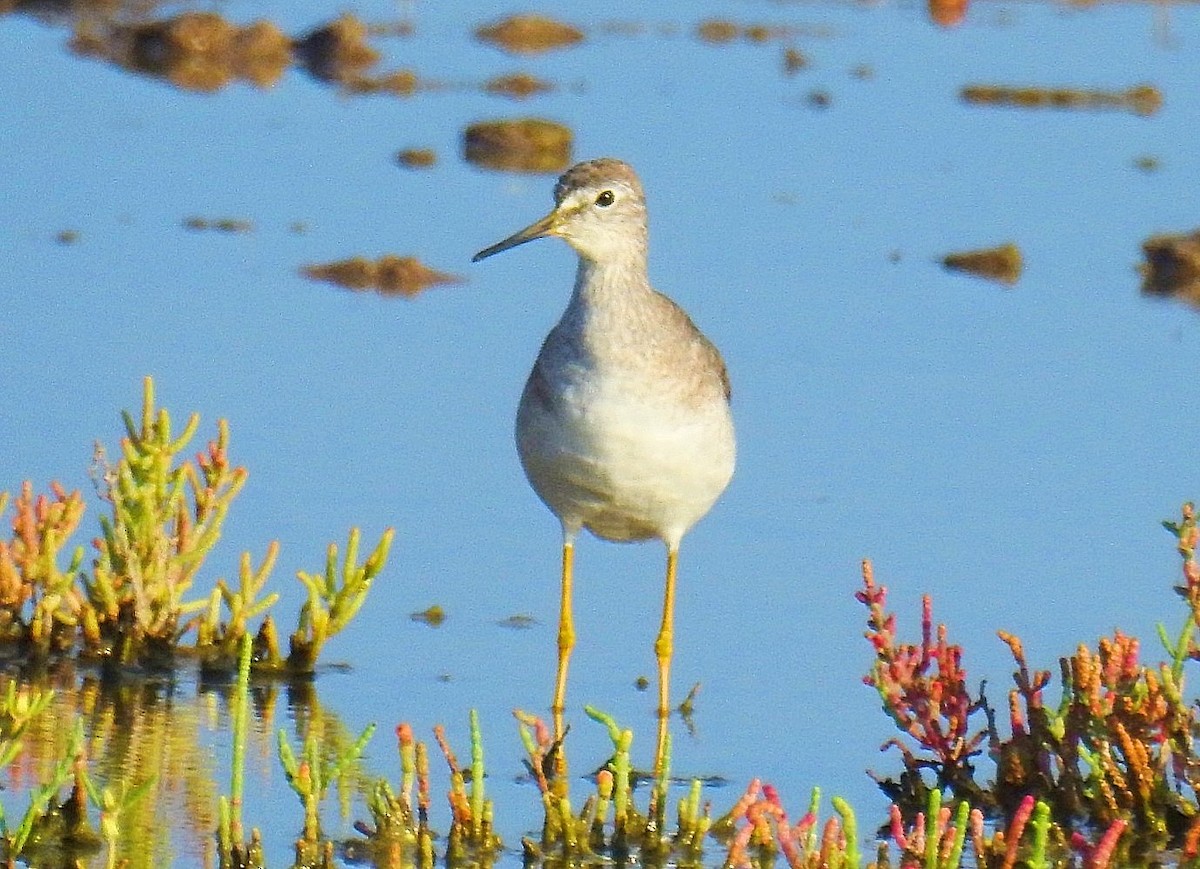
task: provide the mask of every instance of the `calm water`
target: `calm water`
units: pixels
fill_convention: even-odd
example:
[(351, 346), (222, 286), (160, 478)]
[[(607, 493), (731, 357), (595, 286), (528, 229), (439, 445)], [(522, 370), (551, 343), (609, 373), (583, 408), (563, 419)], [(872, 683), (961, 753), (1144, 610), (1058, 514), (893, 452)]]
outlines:
[[(923, 591), (966, 648), (967, 669), (1001, 700), (1011, 665), (994, 629), (1016, 631), (1041, 667), (1119, 625), (1148, 639), (1159, 618), (1175, 626), (1177, 558), (1159, 523), (1200, 490), (1191, 441), (1199, 408), (1191, 382), (1200, 326), (1193, 308), (1139, 297), (1136, 267), (1145, 236), (1199, 225), (1200, 15), (1195, 5), (978, 3), (956, 29), (936, 27), (921, 4), (663, 4), (652, 19), (633, 1), (560, 11), (588, 33), (581, 47), (517, 59), (474, 40), (470, 31), (512, 9), (411, 3), (412, 37), (375, 39), (386, 69), (408, 67), (440, 85), (409, 98), (348, 96), (293, 69), (271, 90), (235, 85), (212, 94), (191, 93), (68, 52), (69, 27), (25, 13), (0, 18), (0, 161), (0, 238), (8, 252), (0, 311), (0, 489), (54, 480), (85, 489), (93, 439), (117, 442), (120, 409), (137, 407), (142, 375), (153, 374), (167, 408), (231, 421), (234, 456), (251, 470), (208, 578), (234, 574), (238, 552), (283, 542), (276, 580), (285, 626), (303, 599), (293, 571), (321, 567), (325, 545), (358, 524), (368, 538), (398, 528), (391, 562), (357, 621), (329, 652), (354, 668), (318, 679), (320, 698), (352, 730), (379, 721), (370, 763), (394, 776), (391, 726), (406, 719), (423, 733), (440, 720), (465, 752), (467, 709), (481, 710), (501, 826), (509, 843), (538, 822), (534, 792), (509, 783), (522, 771), (511, 707), (543, 711), (552, 689), (559, 528), (523, 480), (510, 435), (516, 399), (541, 339), (565, 305), (575, 265), (566, 245), (547, 240), (473, 267), (468, 258), (546, 211), (554, 177), (486, 173), (459, 159), (461, 130), (475, 120), (533, 114), (573, 128), (576, 157), (623, 156), (641, 171), (652, 213), (651, 275), (720, 345), (730, 366), (741, 451), (734, 485), (683, 545), (674, 693), (702, 681), (693, 738), (677, 733), (676, 771), (728, 778), (713, 802), (723, 809), (753, 775), (773, 781), (796, 813), (814, 784), (848, 797), (873, 824), (885, 806), (862, 770), (895, 771), (897, 759), (875, 753), (891, 727), (860, 678), (870, 662), (855, 592), (860, 558), (869, 555), (912, 637)], [(577, 551), (577, 633), (569, 696), (577, 768), (604, 759), (607, 737), (579, 711), (591, 701), (636, 729), (643, 763), (651, 758), (654, 698), (633, 688), (638, 675), (652, 676), (663, 556), (658, 546), (623, 547), (584, 540)], [(299, 276), (303, 263), (405, 253), (470, 280), (408, 301), (342, 292)], [(957, 94), (970, 83), (1121, 89), (1150, 82), (1165, 98), (1156, 115), (970, 107)], [(248, 811), (281, 864), (301, 820), (266, 740)], [(370, 22), (395, 22), (395, 7), (229, 2), (218, 9), (239, 24), (263, 16), (298, 35), (348, 9)], [(1026, 270), (1013, 290), (941, 269), (942, 254), (1012, 240), (1024, 251)], [(712, 46), (694, 34), (708, 16), (795, 28), (793, 39)], [(522, 104), (481, 92), (483, 80), (520, 69), (554, 81), (558, 90)], [(252, 220), (254, 232), (234, 236), (184, 230), (187, 216)], [(435, 148), (440, 162), (427, 172), (399, 169), (392, 154), (412, 146)], [(436, 630), (408, 618), (435, 602), (449, 615)], [(786, 46), (802, 49), (812, 66), (789, 77), (783, 69)], [(496, 625), (515, 613), (539, 622), (523, 632)], [(77, 244), (56, 244), (60, 230), (78, 231)]]

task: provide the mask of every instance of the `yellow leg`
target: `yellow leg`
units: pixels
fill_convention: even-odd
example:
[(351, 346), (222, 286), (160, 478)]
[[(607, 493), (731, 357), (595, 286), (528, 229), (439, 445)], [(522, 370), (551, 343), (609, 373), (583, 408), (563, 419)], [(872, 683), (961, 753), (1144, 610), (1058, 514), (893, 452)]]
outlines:
[(561, 740), (564, 735), (563, 717), (569, 660), (575, 641), (572, 611), (573, 541), (569, 538), (564, 540), (562, 562), (560, 615), (557, 644), (558, 652), (557, 669), (554, 696), (551, 709), (554, 720), (555, 734), (556, 740)]
[(658, 666), (658, 715), (659, 719), (654, 770), (656, 777), (661, 773), (665, 757), (669, 718), (671, 709), (669, 698), (669, 681), (671, 661), (673, 653), (673, 619), (678, 550), (676, 546), (668, 546), (667, 565), (661, 627), (655, 642), (655, 650)]

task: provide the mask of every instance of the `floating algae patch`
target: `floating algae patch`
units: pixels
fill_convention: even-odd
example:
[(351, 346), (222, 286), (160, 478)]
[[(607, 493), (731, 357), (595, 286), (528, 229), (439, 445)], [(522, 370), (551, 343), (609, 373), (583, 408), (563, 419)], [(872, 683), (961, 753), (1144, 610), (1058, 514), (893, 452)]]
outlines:
[(409, 20), (400, 20), (389, 22), (377, 22), (368, 26), (369, 35), (377, 37), (394, 38), (410, 38), (416, 34), (415, 24)]
[(264, 88), (276, 84), (292, 61), (291, 39), (272, 23), (267, 21), (258, 21), (238, 31), (234, 39), (234, 69), (239, 78)]
[(383, 295), (399, 295), (411, 298), (431, 286), (461, 283), (462, 279), (458, 276), (440, 272), (427, 267), (413, 257), (400, 257), (386, 255), (375, 261), (360, 257), (323, 264), (306, 265), (301, 268), (301, 273), (308, 278), (325, 282), (356, 291), (373, 290)]
[(766, 25), (752, 24), (745, 27), (743, 32), (746, 39), (752, 42), (767, 42), (772, 40), (789, 36), (789, 32), (788, 28)]
[(538, 623), (535, 617), (529, 614), (523, 613), (517, 613), (509, 616), (498, 621), (497, 625), (504, 628), (515, 630), (527, 630), (537, 625)]
[(790, 76), (808, 68), (811, 65), (809, 59), (800, 49), (793, 47), (788, 47), (784, 53), (784, 60), (783, 65), (785, 74)]
[(200, 91), (213, 91), (225, 86), (234, 78), (232, 52), (236, 28), (216, 13), (182, 13), (175, 18), (134, 27), (126, 34), (131, 41), (127, 64), (133, 69), (167, 79), (181, 88)]
[(1019, 279), (1022, 269), (1022, 258), (1019, 248), (1012, 242), (993, 248), (951, 253), (943, 257), (942, 263), (947, 269), (966, 272), (994, 281), (1008, 285), (1014, 285)]
[(416, 74), (410, 70), (397, 70), (379, 75), (366, 75), (352, 71), (343, 76), (341, 83), (347, 92), (360, 95), (369, 94), (389, 94), (405, 97), (413, 95), (418, 89), (421, 83)]
[(787, 26), (756, 24), (743, 25), (724, 19), (708, 19), (697, 25), (696, 34), (701, 41), (714, 45), (727, 44), (739, 39), (755, 43), (762, 43), (795, 37), (800, 31), (796, 28)]
[(488, 80), (484, 85), (484, 91), (490, 94), (504, 96), (516, 99), (525, 99), (536, 94), (548, 92), (554, 89), (552, 84), (527, 73), (517, 73), (498, 76)]
[(557, 173), (565, 169), (571, 162), (573, 137), (570, 129), (556, 122), (535, 118), (525, 118), (480, 122), (468, 126), (464, 133), (464, 159), (475, 165), (496, 170), (531, 173)]
[(732, 42), (740, 36), (741, 28), (733, 22), (721, 19), (710, 19), (700, 23), (697, 28), (697, 35), (700, 40), (712, 44), (720, 44)]
[(219, 90), (237, 79), (265, 88), (276, 83), (292, 62), (291, 41), (276, 25), (266, 21), (258, 21), (241, 28), (210, 12), (187, 12), (171, 18), (130, 25), (117, 25), (105, 30), (94, 25), (80, 26), (71, 41), (71, 48), (76, 54), (100, 58), (126, 69), (165, 80), (183, 89), (204, 92)]
[(477, 28), (475, 34), (478, 39), (514, 54), (537, 54), (574, 45), (582, 41), (585, 36), (578, 28), (545, 16), (537, 15), (513, 15), (495, 23)]
[(433, 167), (437, 161), (437, 154), (433, 149), (425, 148), (407, 148), (397, 152), (395, 160), (398, 164), (406, 168), (415, 169), (424, 169)]
[(805, 100), (806, 104), (811, 108), (822, 110), (827, 109), (832, 105), (833, 99), (832, 94), (827, 90), (818, 88), (812, 90), (806, 95)]
[(370, 31), (366, 24), (351, 14), (344, 14), (333, 21), (309, 32), (296, 42), (296, 51), (304, 66), (313, 76), (321, 80), (341, 83), (359, 76), (379, 61), (380, 53), (366, 42)]
[(1143, 294), (1178, 297), (1194, 305), (1200, 305), (1200, 228), (1189, 234), (1163, 234), (1152, 236), (1143, 242), (1142, 246), (1145, 262), (1138, 267), (1142, 277), (1142, 289)]
[(1038, 109), (1099, 110), (1125, 110), (1141, 116), (1153, 115), (1162, 107), (1162, 93), (1153, 85), (1140, 85), (1124, 90), (1024, 87), (985, 85), (966, 85), (961, 92), (961, 98), (969, 104)]
[(245, 219), (231, 218), (219, 218), (213, 219), (196, 216), (191, 216), (183, 219), (182, 224), (185, 229), (198, 232), (205, 231), (213, 231), (231, 234), (247, 234), (253, 232), (254, 228), (253, 222)]
[(410, 613), (410, 619), (413, 621), (423, 623), (435, 628), (440, 626), (444, 623), (446, 616), (444, 609), (439, 605), (435, 604), (427, 608), (426, 610)]

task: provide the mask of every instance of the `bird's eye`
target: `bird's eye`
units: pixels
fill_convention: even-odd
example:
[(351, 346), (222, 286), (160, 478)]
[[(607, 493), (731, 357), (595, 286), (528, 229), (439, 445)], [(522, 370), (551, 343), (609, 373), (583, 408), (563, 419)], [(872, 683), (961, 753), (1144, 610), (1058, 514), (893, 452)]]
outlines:
[(614, 194), (609, 190), (605, 190), (598, 195), (595, 201), (595, 204), (600, 207), (607, 207), (613, 204), (615, 200)]

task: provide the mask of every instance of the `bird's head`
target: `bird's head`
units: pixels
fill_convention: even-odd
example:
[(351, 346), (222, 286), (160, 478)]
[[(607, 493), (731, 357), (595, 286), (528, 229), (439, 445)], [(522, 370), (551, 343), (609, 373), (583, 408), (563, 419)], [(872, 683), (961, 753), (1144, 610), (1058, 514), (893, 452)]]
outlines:
[(480, 260), (539, 237), (557, 236), (568, 242), (583, 258), (596, 262), (605, 262), (646, 256), (646, 210), (642, 186), (632, 167), (619, 160), (603, 158), (575, 165), (560, 177), (554, 191), (555, 207), (549, 214), (524, 229), (476, 254), (472, 261)]

